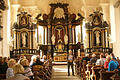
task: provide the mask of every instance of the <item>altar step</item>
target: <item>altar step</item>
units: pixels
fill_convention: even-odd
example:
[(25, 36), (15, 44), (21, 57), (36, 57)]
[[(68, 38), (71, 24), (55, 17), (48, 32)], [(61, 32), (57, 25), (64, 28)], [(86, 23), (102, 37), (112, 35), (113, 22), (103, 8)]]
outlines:
[(53, 60), (52, 64), (55, 65), (67, 65), (67, 62), (54, 62)]

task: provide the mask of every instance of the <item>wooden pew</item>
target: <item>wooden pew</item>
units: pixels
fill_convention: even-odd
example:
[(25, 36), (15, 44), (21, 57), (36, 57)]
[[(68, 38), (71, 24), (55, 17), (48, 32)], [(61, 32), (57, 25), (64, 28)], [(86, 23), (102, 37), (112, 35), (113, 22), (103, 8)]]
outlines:
[(43, 80), (50, 80), (50, 78), (47, 74), (46, 68), (45, 70), (44, 67), (41, 65), (36, 65), (32, 67), (32, 70), (34, 74), (34, 76), (36, 76), (35, 73), (38, 72), (40, 73), (37, 75), (38, 76)]
[(6, 74), (0, 74), (0, 80), (2, 79), (6, 79)]
[(36, 72), (39, 72), (38, 76), (44, 80), (50, 80), (51, 79), (52, 71), (52, 62), (53, 61), (49, 60), (45, 62), (44, 65), (36, 65), (32, 67), (32, 69), (35, 77), (37, 74)]
[(100, 80), (113, 80), (111, 78), (117, 71), (118, 73), (118, 70), (110, 71), (106, 71), (105, 69), (101, 69), (103, 70), (100, 70), (99, 74), (100, 72)]
[(82, 63), (81, 58), (77, 58), (79, 59), (76, 59), (75, 64), (75, 71), (78, 76), (80, 76), (81, 72), (81, 67)]
[(89, 60), (87, 66), (86, 64), (87, 69), (85, 73), (86, 73), (86, 79), (89, 80), (91, 79), (92, 69), (91, 69), (93, 66), (94, 65), (90, 63), (90, 62)]
[(80, 77), (84, 80), (86, 80), (86, 76), (85, 72), (87, 69), (86, 65), (87, 65), (86, 59), (85, 61), (84, 59), (82, 64), (81, 71), (81, 76)]
[(118, 74), (116, 71), (115, 75), (114, 75), (110, 78), (113, 80), (120, 80), (120, 75), (119, 77), (120, 72), (119, 70)]

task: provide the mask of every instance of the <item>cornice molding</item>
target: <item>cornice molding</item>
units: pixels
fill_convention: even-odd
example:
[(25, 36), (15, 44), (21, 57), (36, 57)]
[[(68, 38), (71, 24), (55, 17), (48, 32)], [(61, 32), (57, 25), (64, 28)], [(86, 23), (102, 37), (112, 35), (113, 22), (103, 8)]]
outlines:
[(118, 8), (120, 5), (120, 0), (119, 0), (117, 1), (116, 1), (115, 5), (114, 3), (114, 8)]

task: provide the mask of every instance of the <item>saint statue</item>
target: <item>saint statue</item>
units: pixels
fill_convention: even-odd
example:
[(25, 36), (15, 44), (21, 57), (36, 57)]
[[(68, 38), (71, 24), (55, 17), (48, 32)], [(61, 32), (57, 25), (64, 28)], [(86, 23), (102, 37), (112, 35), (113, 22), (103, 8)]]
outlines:
[(27, 34), (25, 33), (26, 32), (22, 33), (22, 47), (26, 47), (26, 38)]
[(54, 33), (51, 38), (53, 46), (55, 43), (55, 38)]
[(65, 34), (64, 39), (65, 44), (68, 44), (68, 38), (67, 34)]
[(98, 31), (95, 32), (96, 40), (96, 45), (99, 45), (100, 43), (100, 32)]

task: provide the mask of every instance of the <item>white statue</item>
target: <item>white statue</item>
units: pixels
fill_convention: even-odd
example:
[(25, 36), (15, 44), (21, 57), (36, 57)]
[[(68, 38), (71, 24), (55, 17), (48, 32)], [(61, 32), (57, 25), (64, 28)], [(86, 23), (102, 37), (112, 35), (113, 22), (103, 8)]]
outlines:
[(96, 40), (96, 44), (99, 45), (100, 43), (100, 34), (99, 33), (101, 32), (97, 31), (95, 32)]
[(65, 44), (68, 44), (68, 38), (67, 34), (65, 34), (64, 39)]
[(55, 43), (55, 38), (54, 33), (51, 38), (53, 46)]
[(23, 47), (26, 47), (26, 33), (24, 33), (26, 32), (22, 33), (22, 43)]

